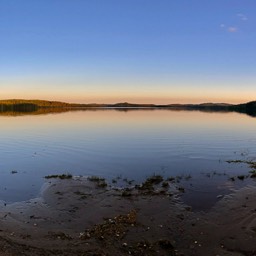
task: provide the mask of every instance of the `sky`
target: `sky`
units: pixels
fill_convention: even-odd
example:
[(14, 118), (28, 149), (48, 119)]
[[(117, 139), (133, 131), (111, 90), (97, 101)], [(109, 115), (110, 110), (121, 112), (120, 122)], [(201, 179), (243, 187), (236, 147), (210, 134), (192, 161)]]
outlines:
[(118, 102), (155, 103), (160, 104), (181, 103), (220, 102), (236, 103), (256, 100), (256, 0), (81, 0), (0, 0), (0, 99), (20, 98), (25, 99), (42, 99), (86, 103), (111, 103)]

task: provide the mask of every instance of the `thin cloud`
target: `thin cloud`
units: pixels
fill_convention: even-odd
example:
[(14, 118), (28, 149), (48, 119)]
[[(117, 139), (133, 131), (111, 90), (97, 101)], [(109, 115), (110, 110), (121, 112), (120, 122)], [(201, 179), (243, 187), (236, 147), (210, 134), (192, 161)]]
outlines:
[[(234, 33), (238, 31), (239, 30), (237, 26), (232, 26), (228, 25), (230, 24), (226, 25), (223, 23), (221, 24), (220, 25), (220, 29), (224, 30), (230, 33)], [(245, 14), (241, 13), (237, 13), (239, 14), (236, 14), (236, 16), (240, 21), (245, 22), (249, 19), (248, 18)]]
[(247, 16), (241, 13), (238, 13), (237, 16), (240, 20), (245, 21), (249, 20), (248, 19)]
[(230, 33), (234, 33), (238, 31), (238, 28), (234, 26), (229, 26), (229, 27), (224, 24), (220, 24), (220, 27), (221, 29), (226, 31)]
[(227, 31), (231, 33), (234, 33), (238, 31), (238, 28), (236, 27), (228, 27)]

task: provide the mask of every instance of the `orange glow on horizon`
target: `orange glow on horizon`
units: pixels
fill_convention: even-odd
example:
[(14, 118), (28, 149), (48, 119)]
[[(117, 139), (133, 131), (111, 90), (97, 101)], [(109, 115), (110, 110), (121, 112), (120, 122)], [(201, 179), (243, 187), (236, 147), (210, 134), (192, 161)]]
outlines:
[(256, 100), (256, 98), (252, 95), (249, 97), (234, 97), (230, 98), (226, 97), (212, 97), (198, 98), (186, 97), (182, 98), (174, 97), (139, 97), (141, 96), (133, 97), (127, 97), (123, 96), (109, 97), (100, 96), (90, 97), (85, 97), (81, 96), (77, 97), (72, 97), (63, 95), (58, 96), (54, 95), (24, 95), (9, 95), (5, 97), (1, 96), (1, 100), (10, 99), (25, 99), (29, 100), (33, 99), (55, 101), (60, 101), (70, 103), (75, 103), (88, 104), (92, 103), (101, 104), (113, 104), (123, 102), (135, 103), (140, 104), (190, 104), (211, 103), (220, 103), (237, 104), (244, 103)]
[(100, 85), (93, 87), (87, 86), (76, 88), (76, 85), (72, 86), (45, 86), (41, 85), (36, 86), (32, 86), (26, 89), (20, 84), (19, 88), (23, 88), (18, 90), (17, 89), (17, 85), (9, 86), (1, 92), (1, 99), (37, 99), (59, 101), (71, 103), (104, 103), (108, 104), (121, 102), (125, 102), (147, 104), (196, 104), (209, 102), (218, 103), (227, 103), (234, 104), (243, 103), (256, 100), (256, 95), (254, 87), (251, 86), (250, 90), (241, 90), (241, 87), (235, 87), (231, 92), (230, 87), (225, 87), (225, 86), (216, 88), (212, 85), (210, 90), (210, 88), (188, 86), (185, 87), (177, 86), (170, 87), (166, 86), (164, 88), (160, 87), (158, 88), (149, 86), (147, 89), (145, 85), (139, 86), (127, 87), (122, 87), (117, 90), (114, 85), (109, 87), (108, 86)]

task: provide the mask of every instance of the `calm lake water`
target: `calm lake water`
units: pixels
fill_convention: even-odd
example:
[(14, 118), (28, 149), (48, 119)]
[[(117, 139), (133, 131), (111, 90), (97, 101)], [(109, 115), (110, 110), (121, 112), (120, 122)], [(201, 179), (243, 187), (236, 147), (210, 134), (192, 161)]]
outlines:
[(97, 175), (105, 177), (110, 180), (119, 176), (139, 182), (154, 173), (166, 176), (192, 176), (189, 180), (184, 180), (182, 184), (189, 193), (185, 193), (184, 200), (196, 206), (208, 203), (209, 196), (215, 199), (217, 194), (224, 194), (231, 189), (254, 181), (249, 178), (245, 181), (231, 182), (226, 178), (239, 174), (248, 173), (248, 166), (241, 164), (229, 164), (225, 161), (235, 159), (256, 160), (256, 124), (255, 119), (244, 114), (234, 113), (209, 113), (194, 111), (148, 110), (132, 110), (128, 111), (114, 110), (76, 111), (57, 114), (13, 116), (0, 116), (1, 127), (0, 131), (0, 199), (7, 202), (26, 200), (38, 196), (41, 186), (45, 182), (44, 175), (68, 173), (76, 175)]

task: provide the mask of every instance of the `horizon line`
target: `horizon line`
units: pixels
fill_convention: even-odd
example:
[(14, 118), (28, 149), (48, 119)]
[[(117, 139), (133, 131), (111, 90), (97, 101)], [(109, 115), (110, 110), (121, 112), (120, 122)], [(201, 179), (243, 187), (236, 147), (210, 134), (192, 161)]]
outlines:
[(218, 104), (237, 105), (247, 103), (254, 102), (254, 99), (253, 101), (241, 102), (237, 104), (225, 102), (215, 102), (207, 101), (205, 102), (203, 101), (199, 103), (177, 103), (179, 102), (173, 103), (162, 104), (152, 103), (138, 103), (123, 101), (112, 103), (98, 103), (94, 102), (86, 103), (77, 103), (65, 101), (55, 100), (50, 100), (35, 98), (30, 99), (18, 98), (9, 98), (7, 99), (0, 99), (0, 103), (2, 101), (41, 101), (50, 102), (61, 103), (79, 105), (93, 105), (91, 104), (100, 105), (108, 105), (123, 104), (150, 105), (164, 105), (162, 106), (169, 105), (192, 105), (211, 104)]

